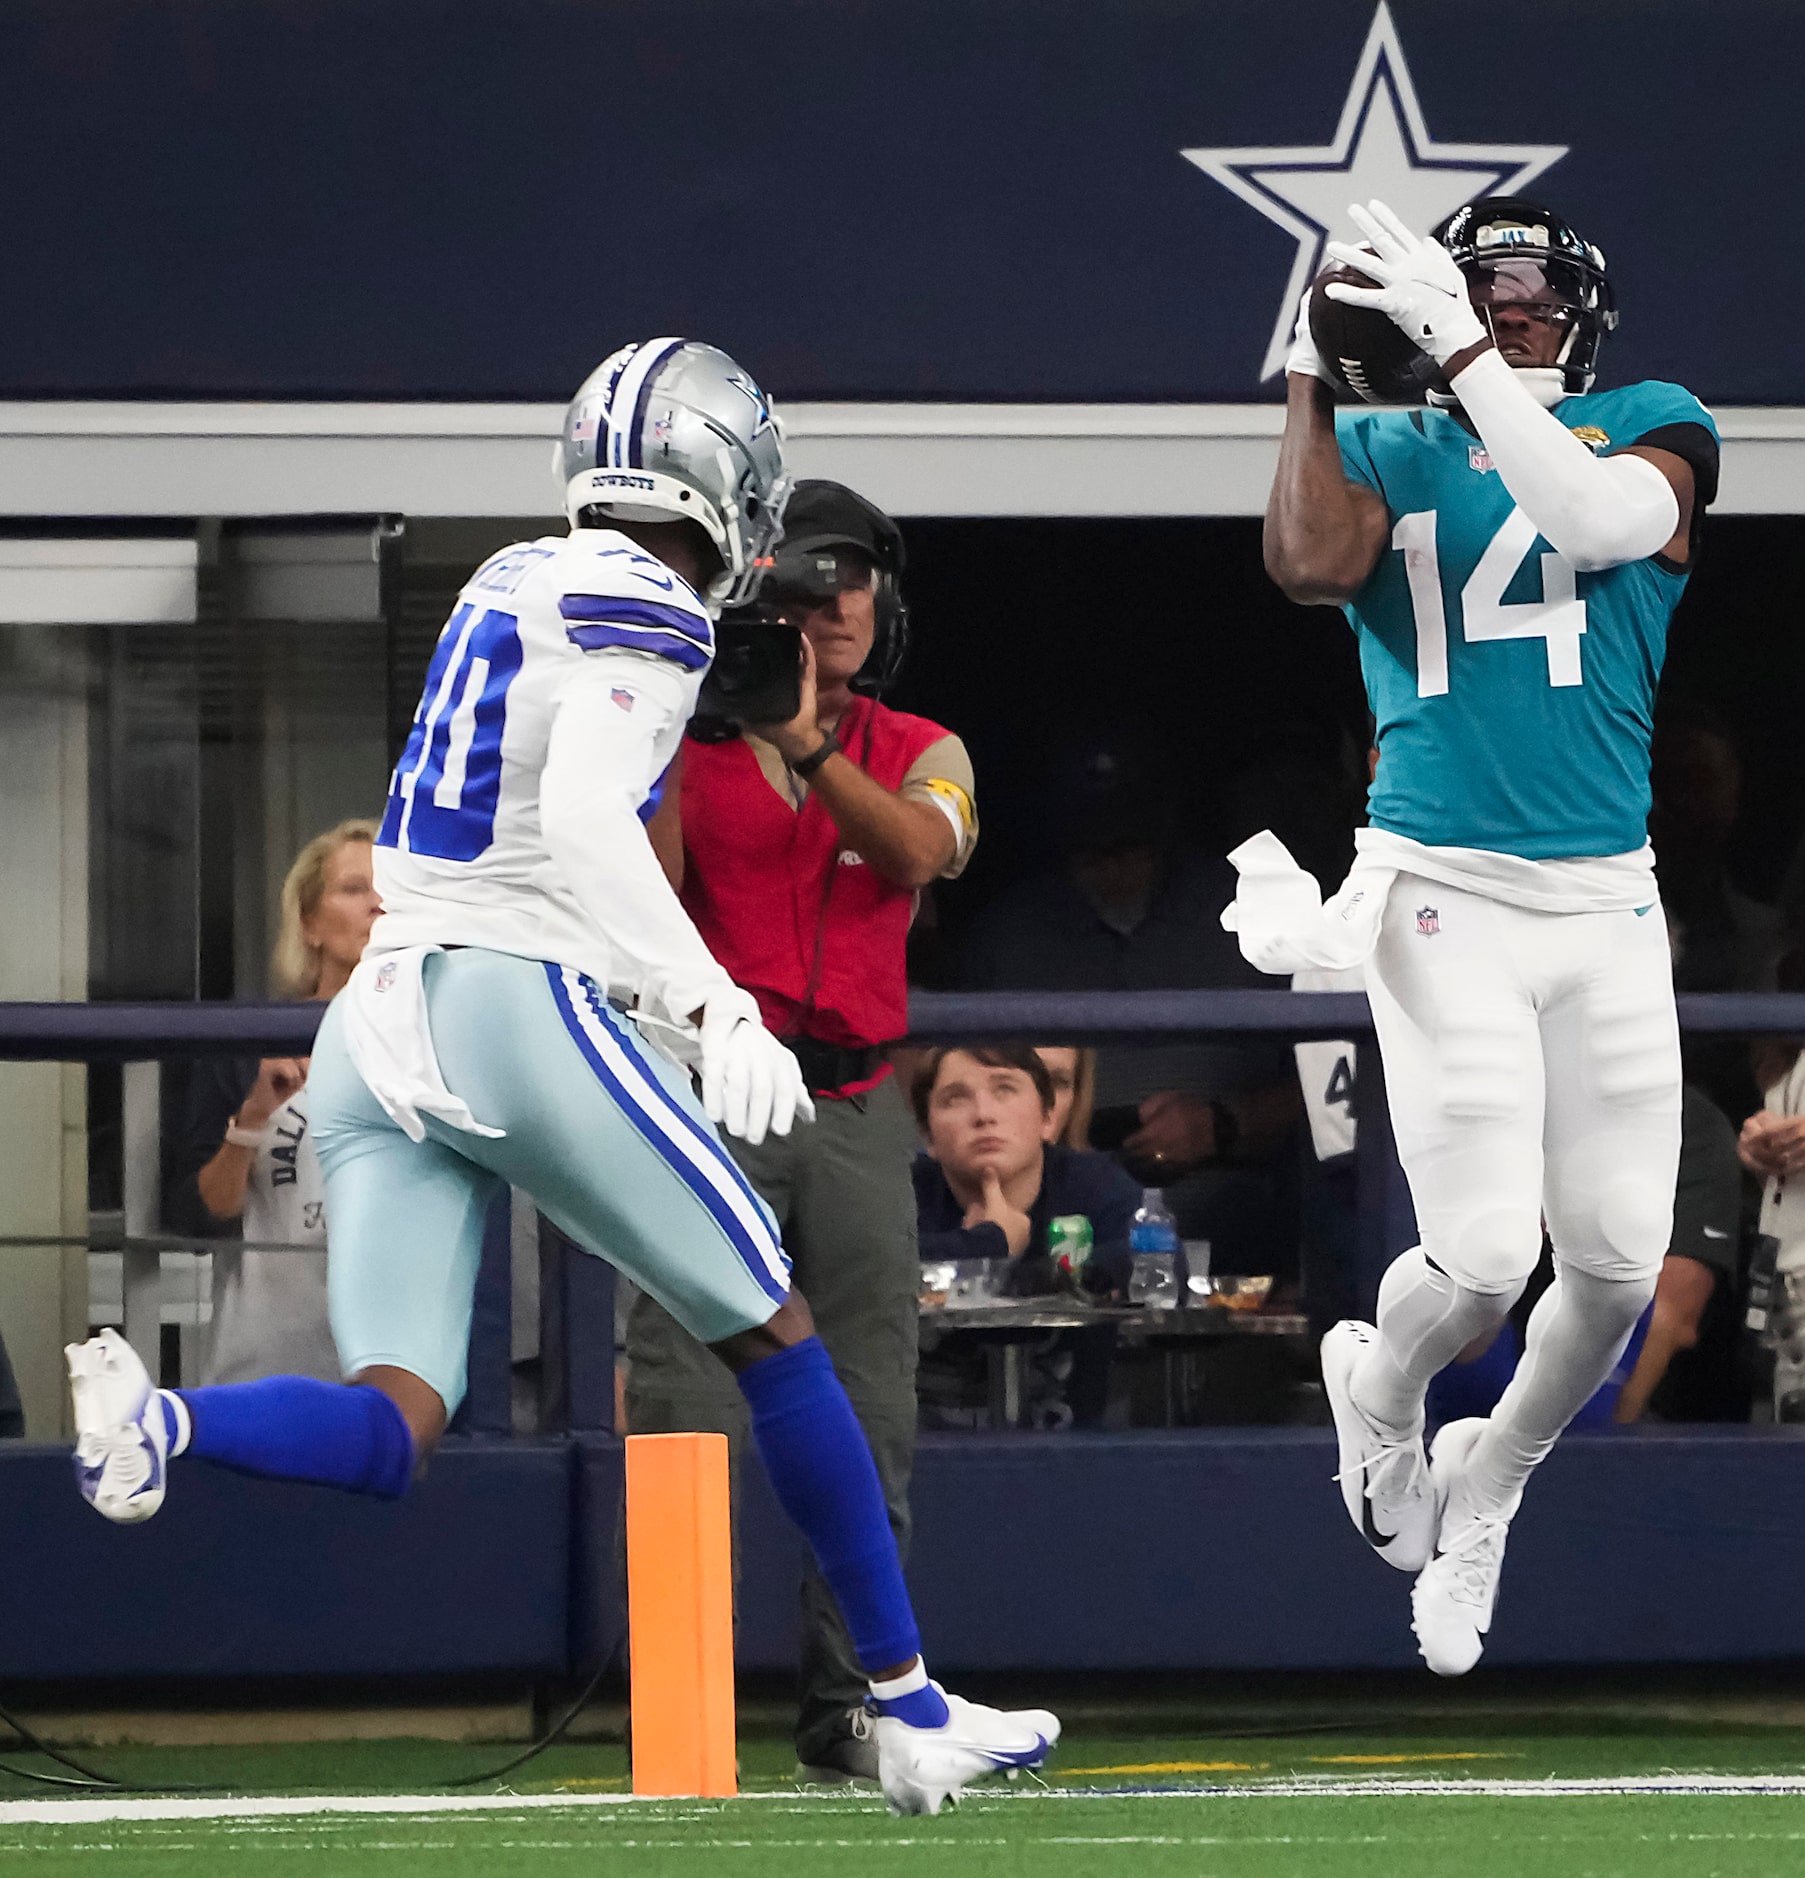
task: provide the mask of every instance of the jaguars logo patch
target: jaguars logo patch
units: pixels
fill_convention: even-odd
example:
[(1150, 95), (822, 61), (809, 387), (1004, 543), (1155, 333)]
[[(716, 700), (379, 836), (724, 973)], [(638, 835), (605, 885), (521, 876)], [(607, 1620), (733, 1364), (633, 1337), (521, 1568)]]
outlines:
[(1580, 441), (1597, 453), (1608, 447), (1610, 440), (1608, 433), (1597, 426), (1589, 424), (1571, 427), (1571, 433)]

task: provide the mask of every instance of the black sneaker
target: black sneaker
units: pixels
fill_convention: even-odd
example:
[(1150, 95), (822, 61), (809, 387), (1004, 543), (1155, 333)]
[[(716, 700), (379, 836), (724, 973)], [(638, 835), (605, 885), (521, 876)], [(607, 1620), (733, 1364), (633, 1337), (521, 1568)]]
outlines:
[(842, 1785), (854, 1782), (877, 1783), (879, 1768), (874, 1716), (864, 1706), (847, 1710), (843, 1731), (799, 1765), (799, 1775), (806, 1783), (820, 1785)]

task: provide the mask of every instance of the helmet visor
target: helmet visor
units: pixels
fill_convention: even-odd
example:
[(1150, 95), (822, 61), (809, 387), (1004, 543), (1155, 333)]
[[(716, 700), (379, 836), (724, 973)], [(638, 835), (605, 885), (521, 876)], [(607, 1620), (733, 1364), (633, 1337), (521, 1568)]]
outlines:
[(1563, 310), (1568, 321), (1594, 302), (1595, 283), (1587, 271), (1560, 256), (1516, 254), (1502, 257), (1470, 260), (1463, 265), (1474, 305), (1481, 308), (1506, 305), (1547, 309), (1551, 317)]

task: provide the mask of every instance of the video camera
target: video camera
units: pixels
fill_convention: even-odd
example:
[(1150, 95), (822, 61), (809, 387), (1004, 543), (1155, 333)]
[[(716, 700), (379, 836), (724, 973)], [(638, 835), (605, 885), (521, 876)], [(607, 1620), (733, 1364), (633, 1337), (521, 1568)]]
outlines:
[(801, 630), (785, 618), (781, 604), (758, 600), (724, 612), (717, 621), (715, 659), (701, 687), (689, 734), (705, 742), (728, 742), (748, 724), (789, 722), (800, 709), (802, 658)]

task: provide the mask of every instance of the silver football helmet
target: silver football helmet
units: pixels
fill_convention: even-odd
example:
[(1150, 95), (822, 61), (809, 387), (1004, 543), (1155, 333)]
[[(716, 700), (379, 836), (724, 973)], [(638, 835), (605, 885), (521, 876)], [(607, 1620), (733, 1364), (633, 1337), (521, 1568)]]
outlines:
[(791, 484), (784, 465), (781, 423), (758, 384), (724, 352), (705, 344), (667, 337), (623, 347), (598, 367), (582, 385), (567, 409), (556, 461), (572, 525), (590, 510), (612, 520), (666, 521), (685, 517), (700, 523), (720, 553), (724, 571), (710, 583), (708, 599), (724, 607), (750, 598), (782, 533), (782, 514)]

